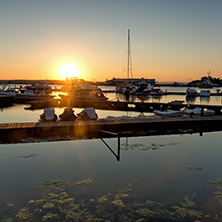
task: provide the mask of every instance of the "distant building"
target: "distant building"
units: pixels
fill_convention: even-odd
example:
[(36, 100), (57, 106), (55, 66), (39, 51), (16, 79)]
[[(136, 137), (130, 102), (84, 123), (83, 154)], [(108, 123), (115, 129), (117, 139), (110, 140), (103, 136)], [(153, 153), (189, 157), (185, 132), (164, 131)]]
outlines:
[(140, 78), (142, 79), (136, 78), (128, 78), (130, 79), (122, 78), (114, 78), (110, 80), (106, 80), (105, 83), (106, 81), (106, 85), (111, 85), (115, 86), (117, 85), (132, 84), (136, 85), (142, 80), (148, 83), (153, 85), (154, 83), (155, 85), (155, 79), (148, 79)]

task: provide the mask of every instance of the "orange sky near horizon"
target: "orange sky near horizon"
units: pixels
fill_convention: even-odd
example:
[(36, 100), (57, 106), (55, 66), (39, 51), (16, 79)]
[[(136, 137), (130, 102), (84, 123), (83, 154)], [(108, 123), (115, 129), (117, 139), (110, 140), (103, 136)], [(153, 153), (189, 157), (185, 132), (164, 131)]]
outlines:
[(70, 1), (66, 0), (62, 1), (57, 0), (46, 2), (42, 0), (28, 2), (24, 0), (9, 2), (5, 1), (0, 3), (0, 29), (1, 33), (0, 46), (0, 79), (65, 79), (58, 73), (63, 64), (74, 64), (79, 70), (79, 78), (95, 81), (103, 81), (114, 78), (127, 78), (127, 48), (128, 29), (131, 30), (131, 53), (134, 78), (150, 78), (160, 82), (188, 82), (206, 76), (210, 68), (212, 78), (222, 78), (222, 68), (221, 64), (222, 52), (221, 46), (222, 32), (221, 27), (222, 15), (220, 11), (222, 2), (209, 2), (205, 0), (170, 1), (156, 0), (134, 2), (125, 0), (108, 2), (101, 0)]

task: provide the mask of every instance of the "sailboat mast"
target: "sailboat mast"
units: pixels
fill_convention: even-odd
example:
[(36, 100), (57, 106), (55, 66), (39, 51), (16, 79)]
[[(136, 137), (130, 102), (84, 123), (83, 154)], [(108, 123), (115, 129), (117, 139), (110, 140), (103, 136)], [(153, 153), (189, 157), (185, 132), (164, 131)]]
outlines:
[(128, 60), (127, 65), (127, 78), (129, 81), (129, 76), (130, 62), (130, 29), (128, 29), (128, 58), (127, 62)]

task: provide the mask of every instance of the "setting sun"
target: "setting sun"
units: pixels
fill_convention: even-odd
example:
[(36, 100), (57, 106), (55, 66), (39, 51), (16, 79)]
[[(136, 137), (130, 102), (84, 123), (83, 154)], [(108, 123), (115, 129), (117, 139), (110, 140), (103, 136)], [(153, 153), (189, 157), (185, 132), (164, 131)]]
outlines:
[(78, 77), (79, 73), (79, 71), (78, 69), (75, 65), (71, 64), (63, 64), (60, 69), (59, 72), (62, 78), (64, 79), (74, 77)]

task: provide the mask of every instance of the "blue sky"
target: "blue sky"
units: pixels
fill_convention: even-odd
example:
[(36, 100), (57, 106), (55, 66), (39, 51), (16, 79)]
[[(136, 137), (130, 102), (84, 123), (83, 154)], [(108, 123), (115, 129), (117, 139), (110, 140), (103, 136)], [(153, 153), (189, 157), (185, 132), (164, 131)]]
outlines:
[(11, 0), (7, 1), (0, 1), (0, 30), (1, 34), (0, 45), (0, 79), (43, 79), (60, 79), (58, 72), (60, 66), (65, 63), (75, 64), (79, 68), (81, 77), (91, 80), (103, 80), (115, 77), (126, 77), (127, 49), (127, 30), (131, 29), (131, 46), (134, 77), (142, 77), (155, 78), (159, 81), (187, 81), (201, 78), (211, 69), (213, 77), (222, 78), (222, 70), (221, 66), (222, 52), (221, 42), (222, 36), (222, 1), (216, 0), (209, 1), (203, 0), (139, 0), (135, 1), (129, 0), (78, 0)]

